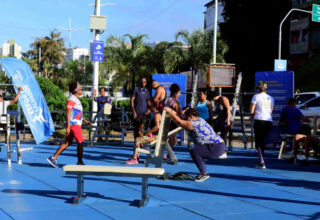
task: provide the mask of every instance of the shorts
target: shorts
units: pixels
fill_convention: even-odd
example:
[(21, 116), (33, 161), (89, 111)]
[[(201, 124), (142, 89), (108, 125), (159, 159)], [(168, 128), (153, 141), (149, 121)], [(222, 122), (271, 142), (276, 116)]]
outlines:
[(69, 143), (73, 141), (74, 137), (76, 139), (77, 143), (83, 143), (84, 141), (83, 135), (82, 133), (81, 126), (79, 125), (73, 125), (71, 126), (70, 127), (70, 132), (68, 136), (67, 135), (66, 139)]
[(311, 127), (307, 125), (303, 124), (301, 124), (300, 128), (296, 133), (296, 134), (311, 135)]
[(134, 119), (133, 120), (135, 126), (140, 126), (141, 124), (145, 124), (146, 122), (146, 114), (142, 113), (137, 113), (137, 117)]

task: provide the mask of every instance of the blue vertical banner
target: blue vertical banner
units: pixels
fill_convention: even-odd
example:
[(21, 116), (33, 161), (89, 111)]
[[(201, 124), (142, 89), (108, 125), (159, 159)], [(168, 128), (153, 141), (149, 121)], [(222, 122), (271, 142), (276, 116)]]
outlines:
[[(181, 94), (178, 100), (181, 107), (182, 108), (186, 106), (186, 98), (187, 80), (187, 76), (182, 74), (153, 74), (152, 79), (157, 81), (158, 82), (165, 88), (167, 93), (167, 97), (170, 96), (170, 86), (175, 83), (179, 85), (181, 90)], [(155, 90), (152, 90), (152, 96), (156, 95), (155, 94)]]
[(274, 109), (272, 114), (273, 122), (273, 128), (271, 133), (267, 139), (267, 143), (278, 144), (280, 141), (278, 125), (282, 108), (286, 106), (288, 98), (292, 98), (294, 94), (294, 71), (270, 71), (268, 72), (256, 72), (255, 77), (255, 85), (257, 85), (260, 80), (265, 81), (268, 85), (268, 89), (267, 93), (274, 98)]
[(104, 41), (99, 41), (95, 40), (92, 42), (91, 53), (91, 60), (94, 62), (103, 62), (104, 50)]
[(23, 87), (19, 99), (22, 108), (25, 116), (29, 124), (31, 131), (36, 142), (38, 144), (46, 140), (51, 137), (55, 130), (51, 115), (44, 97), (41, 89), (31, 69), (28, 64), (21, 60), (14, 58), (3, 58), (5, 59), (0, 59), (0, 63), (5, 70), (6, 74), (11, 78), (12, 82), (15, 86), (15, 92), (17, 92), (17, 87)]
[[(186, 106), (186, 98), (187, 80), (187, 76), (182, 74), (153, 74), (152, 79), (157, 81), (158, 82), (165, 88), (167, 93), (167, 97), (171, 96), (170, 95), (170, 86), (175, 83), (178, 84), (181, 90), (181, 94), (178, 99), (178, 101), (181, 107), (182, 108)], [(184, 136), (185, 132), (183, 131), (178, 134), (177, 133), (177, 137), (183, 144), (184, 140)], [(152, 92), (152, 96), (154, 96), (156, 91), (153, 88)]]

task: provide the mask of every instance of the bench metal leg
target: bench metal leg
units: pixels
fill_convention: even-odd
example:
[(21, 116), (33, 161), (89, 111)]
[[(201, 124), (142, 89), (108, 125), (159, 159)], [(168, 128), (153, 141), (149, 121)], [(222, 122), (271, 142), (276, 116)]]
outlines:
[(281, 143), (280, 151), (279, 152), (278, 159), (281, 159), (282, 157), (282, 155), (284, 147), (286, 147), (287, 141), (287, 139), (283, 139)]
[(178, 160), (175, 154), (170, 146), (168, 142), (167, 142), (165, 146), (165, 148), (167, 151), (170, 158), (170, 162), (174, 164), (175, 165), (177, 165), (178, 161)]
[(147, 177), (143, 177), (142, 180), (142, 197), (139, 203), (139, 208), (144, 208), (148, 202), (149, 201), (148, 194), (148, 179)]
[(83, 175), (77, 175), (77, 197), (73, 198), (73, 204), (77, 204), (81, 202), (85, 199), (86, 199), (86, 194), (84, 192), (84, 182)]

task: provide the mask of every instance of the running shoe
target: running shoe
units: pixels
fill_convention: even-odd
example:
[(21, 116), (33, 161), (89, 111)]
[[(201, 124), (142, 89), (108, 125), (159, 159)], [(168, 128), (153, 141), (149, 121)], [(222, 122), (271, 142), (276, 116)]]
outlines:
[(255, 165), (255, 168), (258, 169), (266, 169), (266, 165), (264, 163), (260, 164), (259, 163)]
[(202, 174), (200, 173), (197, 177), (196, 175), (195, 181), (198, 182), (202, 182), (206, 180), (210, 177), (208, 173)]
[(139, 163), (137, 159), (136, 159), (130, 158), (132, 159), (127, 160), (125, 163), (129, 165), (134, 165)]
[(47, 159), (48, 163), (52, 165), (54, 168), (58, 168), (57, 159), (52, 158), (54, 157), (50, 157), (48, 158)]

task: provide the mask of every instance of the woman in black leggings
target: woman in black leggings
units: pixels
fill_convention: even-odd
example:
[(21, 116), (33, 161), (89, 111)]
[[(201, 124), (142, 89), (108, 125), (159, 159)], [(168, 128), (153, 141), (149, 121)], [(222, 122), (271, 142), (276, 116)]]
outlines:
[(267, 89), (267, 83), (260, 80), (256, 88), (258, 93), (258, 94), (254, 95), (251, 102), (250, 109), (251, 119), (254, 119), (255, 146), (258, 152), (259, 156), (259, 161), (255, 168), (266, 169), (265, 162), (263, 156), (264, 156), (265, 140), (272, 128), (272, 113), (274, 105), (274, 100), (271, 96), (266, 93)]

